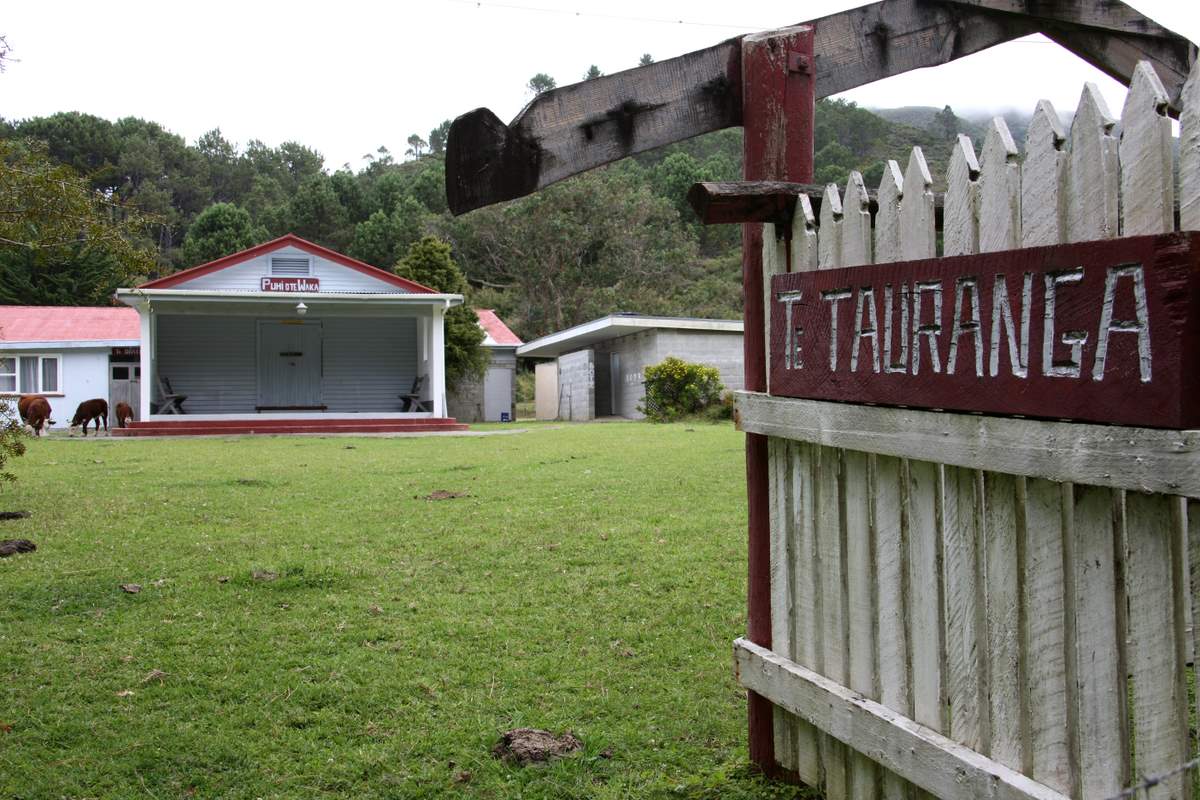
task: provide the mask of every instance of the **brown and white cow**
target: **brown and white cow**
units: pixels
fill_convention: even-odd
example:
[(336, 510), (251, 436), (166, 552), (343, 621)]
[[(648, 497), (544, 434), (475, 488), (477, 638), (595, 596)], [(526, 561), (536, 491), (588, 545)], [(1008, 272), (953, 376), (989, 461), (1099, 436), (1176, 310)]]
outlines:
[(18, 412), (22, 421), (32, 432), (36, 436), (41, 436), (44, 428), (54, 423), (50, 418), (51, 410), (49, 402), (43, 395), (22, 395), (18, 401)]
[(100, 397), (80, 403), (71, 423), (72, 432), (78, 427), (82, 425), (83, 437), (87, 436), (88, 423), (95, 420), (95, 431), (98, 436), (102, 420), (106, 434), (108, 430), (108, 402)]
[(133, 420), (134, 415), (131, 406), (124, 402), (118, 402), (115, 406), (115, 417), (118, 427), (124, 428), (128, 427)]

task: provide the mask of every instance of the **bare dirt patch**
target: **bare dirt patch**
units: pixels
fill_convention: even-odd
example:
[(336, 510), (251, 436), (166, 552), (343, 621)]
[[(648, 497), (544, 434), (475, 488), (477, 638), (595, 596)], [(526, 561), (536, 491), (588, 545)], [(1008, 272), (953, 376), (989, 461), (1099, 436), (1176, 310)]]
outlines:
[(542, 763), (583, 748), (583, 743), (569, 731), (558, 737), (546, 730), (527, 728), (518, 728), (505, 732), (498, 743), (493, 747), (492, 752), (495, 757), (520, 766), (527, 766), (534, 763)]
[(424, 499), (430, 501), (447, 500), (469, 496), (467, 492), (461, 491), (436, 490), (428, 495), (424, 496)]

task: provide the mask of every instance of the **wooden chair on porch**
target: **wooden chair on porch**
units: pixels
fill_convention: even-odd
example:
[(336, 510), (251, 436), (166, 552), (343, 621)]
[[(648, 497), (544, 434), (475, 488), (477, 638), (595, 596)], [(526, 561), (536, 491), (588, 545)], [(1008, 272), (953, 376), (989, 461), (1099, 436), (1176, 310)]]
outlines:
[(425, 376), (419, 375), (414, 378), (412, 386), (409, 392), (400, 395), (402, 403), (401, 412), (432, 412), (432, 401), (421, 399), (421, 389), (425, 380)]
[(160, 398), (159, 408), (156, 413), (163, 414), (186, 414), (182, 404), (188, 395), (176, 394), (170, 384), (169, 379), (164, 376), (156, 376)]

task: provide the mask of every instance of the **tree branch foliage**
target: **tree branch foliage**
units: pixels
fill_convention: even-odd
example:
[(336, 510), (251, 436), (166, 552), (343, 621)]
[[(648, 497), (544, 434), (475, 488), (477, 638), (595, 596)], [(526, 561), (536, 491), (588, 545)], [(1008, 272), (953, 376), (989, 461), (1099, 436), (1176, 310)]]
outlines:
[[(468, 305), (460, 305), (447, 310), (445, 317), (445, 359), (447, 387), (454, 388), (461, 380), (480, 377), (486, 369), (490, 354), (480, 346), (485, 337), (474, 310)], [(451, 256), (451, 246), (431, 235), (411, 244), (406, 254), (395, 266), (396, 274), (442, 293), (469, 295), (470, 289), (464, 276)]]
[(35, 141), (0, 140), (0, 279), (0, 302), (39, 304), (106, 302), (115, 289), (155, 269), (154, 253), (137, 243), (147, 223), (142, 214), (98, 191), (69, 166), (55, 163), (47, 156), (45, 145)]

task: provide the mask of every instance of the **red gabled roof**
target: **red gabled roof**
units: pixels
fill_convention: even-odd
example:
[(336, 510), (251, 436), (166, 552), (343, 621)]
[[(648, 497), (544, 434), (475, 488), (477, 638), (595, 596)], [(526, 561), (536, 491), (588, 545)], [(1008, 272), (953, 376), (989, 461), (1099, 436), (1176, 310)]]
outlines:
[(0, 342), (85, 341), (138, 340), (140, 336), (139, 318), (135, 309), (127, 307), (0, 306)]
[(523, 344), (522, 340), (514, 334), (492, 309), (475, 309), (480, 325), (492, 340), (494, 344), (518, 346)]
[(292, 246), (314, 255), (322, 257), (385, 282), (405, 289), (410, 292), (436, 294), (434, 290), (415, 282), (308, 241), (290, 233), (270, 241), (198, 266), (141, 284), (140, 288), (149, 289), (172, 288), (184, 282), (234, 265), (285, 246)]

